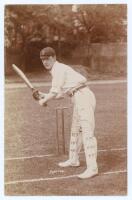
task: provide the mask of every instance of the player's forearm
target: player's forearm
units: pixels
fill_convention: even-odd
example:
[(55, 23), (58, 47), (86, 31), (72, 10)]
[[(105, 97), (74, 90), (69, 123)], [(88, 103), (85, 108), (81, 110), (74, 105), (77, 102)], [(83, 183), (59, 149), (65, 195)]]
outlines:
[(54, 98), (54, 96), (55, 98), (57, 94), (55, 93), (50, 93), (46, 94), (44, 99), (45, 101), (46, 102)]

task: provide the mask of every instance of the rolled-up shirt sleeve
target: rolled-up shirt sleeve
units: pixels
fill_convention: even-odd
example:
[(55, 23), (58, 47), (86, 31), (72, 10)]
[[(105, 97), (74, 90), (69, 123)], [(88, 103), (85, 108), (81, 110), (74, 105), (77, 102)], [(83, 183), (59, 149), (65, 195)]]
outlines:
[(56, 67), (53, 73), (52, 80), (52, 86), (50, 90), (51, 93), (57, 93), (57, 94), (61, 93), (63, 85), (64, 85), (65, 79), (65, 70), (64, 69), (60, 67)]

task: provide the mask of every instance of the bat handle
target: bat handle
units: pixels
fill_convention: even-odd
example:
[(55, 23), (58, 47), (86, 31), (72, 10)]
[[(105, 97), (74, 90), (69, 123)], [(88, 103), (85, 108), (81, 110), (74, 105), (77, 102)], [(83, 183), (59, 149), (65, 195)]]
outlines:
[(35, 92), (37, 90), (35, 88), (31, 88), (32, 92)]
[[(38, 97), (34, 99), (36, 100), (37, 100), (37, 101), (41, 99), (40, 97), (39, 99), (39, 94), (38, 90), (37, 90), (34, 88), (32, 88), (32, 93), (36, 93), (34, 92), (38, 93)], [(46, 103), (42, 105), (45, 107), (47, 107), (47, 103)]]

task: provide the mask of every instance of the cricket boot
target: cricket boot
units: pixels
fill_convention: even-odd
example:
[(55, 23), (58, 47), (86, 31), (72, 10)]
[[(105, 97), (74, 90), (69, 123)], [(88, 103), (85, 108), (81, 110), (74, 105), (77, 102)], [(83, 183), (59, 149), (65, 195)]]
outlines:
[(82, 179), (90, 178), (96, 176), (98, 173), (98, 168), (97, 167), (95, 168), (91, 168), (93, 169), (88, 168), (82, 173), (76, 176), (79, 178)]

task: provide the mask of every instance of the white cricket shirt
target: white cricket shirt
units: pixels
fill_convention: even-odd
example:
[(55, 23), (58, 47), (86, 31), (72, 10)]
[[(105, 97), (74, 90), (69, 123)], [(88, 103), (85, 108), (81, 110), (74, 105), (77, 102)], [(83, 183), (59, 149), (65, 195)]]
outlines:
[(52, 86), (50, 90), (50, 92), (56, 93), (60, 93), (63, 92), (69, 88), (70, 89), (77, 86), (78, 85), (82, 83), (85, 83), (87, 80), (84, 76), (74, 70), (69, 66), (64, 64), (57, 61), (56, 61), (53, 66), (50, 72), (52, 76)]

